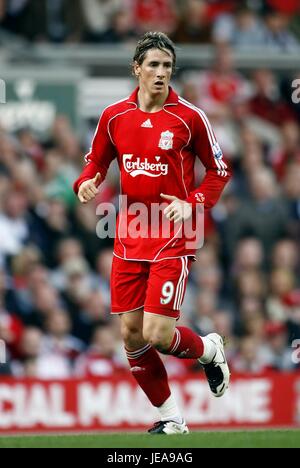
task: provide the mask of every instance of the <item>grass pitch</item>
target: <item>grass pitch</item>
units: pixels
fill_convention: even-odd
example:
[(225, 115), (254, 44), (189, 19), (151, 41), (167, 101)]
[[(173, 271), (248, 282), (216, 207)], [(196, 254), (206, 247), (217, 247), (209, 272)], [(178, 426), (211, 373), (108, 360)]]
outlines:
[(260, 431), (250, 431), (194, 432), (188, 435), (180, 436), (164, 436), (158, 435), (152, 436), (144, 433), (104, 434), (83, 435), (39, 436), (9, 437), (0, 437), (0, 448), (158, 448), (265, 448), (300, 448), (300, 430), (262, 430)]

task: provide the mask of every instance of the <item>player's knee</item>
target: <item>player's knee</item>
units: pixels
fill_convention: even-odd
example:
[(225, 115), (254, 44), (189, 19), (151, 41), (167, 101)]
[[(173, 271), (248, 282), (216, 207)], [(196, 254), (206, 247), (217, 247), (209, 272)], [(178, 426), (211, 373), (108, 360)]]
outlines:
[(166, 351), (169, 347), (170, 345), (170, 339), (168, 335), (164, 333), (149, 329), (144, 329), (143, 332), (143, 337), (146, 342), (159, 351), (162, 352)]
[(121, 331), (122, 337), (126, 347), (130, 348), (131, 349), (144, 344), (143, 338), (141, 330), (137, 327), (133, 326), (134, 325), (128, 326), (127, 324), (123, 324), (121, 327)]

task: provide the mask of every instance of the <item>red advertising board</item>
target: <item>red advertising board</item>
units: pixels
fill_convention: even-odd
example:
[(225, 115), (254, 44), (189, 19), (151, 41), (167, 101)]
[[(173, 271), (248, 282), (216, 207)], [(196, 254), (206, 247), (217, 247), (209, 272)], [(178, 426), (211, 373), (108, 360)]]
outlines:
[[(55, 381), (40, 381), (1, 379), (0, 384), (0, 434), (24, 433), (31, 432), (47, 433), (52, 432), (130, 430), (146, 430), (157, 418), (157, 413), (129, 375), (125, 375), (107, 379)], [(214, 398), (209, 391), (204, 377), (193, 374), (187, 377), (172, 379), (172, 386), (179, 404), (191, 429), (210, 429), (284, 427), (300, 427), (300, 374), (273, 373), (253, 376), (233, 376), (229, 391), (220, 399)]]

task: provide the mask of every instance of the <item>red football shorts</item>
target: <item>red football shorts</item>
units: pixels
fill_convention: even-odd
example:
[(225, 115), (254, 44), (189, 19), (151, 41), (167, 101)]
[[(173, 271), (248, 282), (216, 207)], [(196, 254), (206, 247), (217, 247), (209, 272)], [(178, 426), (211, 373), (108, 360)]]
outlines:
[(143, 307), (145, 312), (171, 317), (176, 319), (179, 318), (181, 306), (184, 298), (188, 276), (192, 262), (192, 257), (185, 257), (173, 259), (168, 259), (157, 262), (132, 261), (124, 260), (114, 256), (112, 265), (111, 284), (112, 306), (112, 314), (120, 314), (134, 311)]

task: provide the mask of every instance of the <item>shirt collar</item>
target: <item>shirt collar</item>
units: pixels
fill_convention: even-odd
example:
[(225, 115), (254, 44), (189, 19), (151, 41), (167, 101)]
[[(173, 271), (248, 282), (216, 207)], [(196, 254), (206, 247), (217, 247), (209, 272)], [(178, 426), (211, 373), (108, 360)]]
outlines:
[[(178, 105), (178, 96), (175, 92), (172, 87), (169, 87), (169, 94), (165, 103), (163, 107), (167, 106)], [(137, 108), (138, 104), (138, 100), (137, 96), (139, 89), (139, 87), (137, 87), (130, 96), (127, 101), (127, 103), (132, 104), (134, 104)]]

